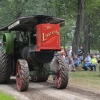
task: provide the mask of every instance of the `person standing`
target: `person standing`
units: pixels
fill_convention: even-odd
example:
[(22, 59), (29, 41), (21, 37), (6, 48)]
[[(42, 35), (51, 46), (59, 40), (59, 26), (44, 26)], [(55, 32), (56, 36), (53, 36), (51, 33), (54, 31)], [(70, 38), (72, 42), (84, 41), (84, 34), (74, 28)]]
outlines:
[(75, 73), (75, 67), (74, 62), (72, 56), (72, 51), (70, 47), (68, 47), (66, 51), (66, 56), (68, 57), (69, 63), (70, 68), (71, 66), (71, 71), (74, 71)]
[(81, 46), (78, 53), (78, 56), (82, 65), (83, 62), (83, 59), (84, 51), (83, 47)]
[(60, 57), (65, 59), (65, 52), (63, 48), (61, 48), (60, 55)]
[(66, 55), (68, 56), (72, 56), (72, 51), (70, 47), (68, 47), (66, 51)]

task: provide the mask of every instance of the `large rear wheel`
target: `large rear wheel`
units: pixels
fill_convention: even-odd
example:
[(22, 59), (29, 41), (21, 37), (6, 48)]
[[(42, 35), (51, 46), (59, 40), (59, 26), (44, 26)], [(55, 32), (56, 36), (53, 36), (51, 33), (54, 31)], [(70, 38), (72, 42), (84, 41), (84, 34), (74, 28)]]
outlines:
[(29, 83), (29, 70), (28, 65), (26, 60), (19, 59), (17, 62), (16, 69), (16, 81), (17, 87), (19, 91), (26, 91), (28, 89)]
[(46, 63), (43, 65), (44, 67), (43, 73), (42, 82), (46, 82), (48, 79), (49, 75), (45, 73), (49, 70), (50, 70), (50, 63)]
[(3, 49), (1, 43), (0, 45), (0, 84), (5, 83), (9, 83), (10, 77), (12, 73), (11, 74), (12, 69), (11, 62), (11, 55), (8, 55), (3, 52)]
[[(59, 58), (59, 59), (52, 60), (54, 61), (54, 64), (52, 64), (56, 66), (52, 66), (57, 68), (55, 70), (57, 71), (55, 71), (56, 75), (53, 75), (53, 79), (55, 86), (59, 89), (63, 89), (67, 87), (68, 83), (68, 71), (67, 66), (69, 66), (65, 64), (67, 64), (63, 58)], [(52, 63), (53, 63), (53, 62), (52, 61)]]

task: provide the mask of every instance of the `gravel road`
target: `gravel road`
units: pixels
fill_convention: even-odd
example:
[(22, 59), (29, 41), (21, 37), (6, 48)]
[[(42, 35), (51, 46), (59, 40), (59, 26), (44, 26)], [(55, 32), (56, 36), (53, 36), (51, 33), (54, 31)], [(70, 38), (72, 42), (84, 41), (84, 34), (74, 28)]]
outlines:
[(51, 80), (46, 81), (48, 82), (34, 83), (30, 81), (28, 90), (24, 92), (21, 92), (17, 91), (16, 83), (15, 81), (15, 77), (11, 77), (11, 80), (9, 85), (4, 85), (0, 84), (0, 91), (2, 91), (12, 95), (17, 99), (15, 100), (100, 100), (100, 91), (96, 91), (87, 89), (86, 88), (78, 87), (74, 85), (69, 85), (68, 83), (68, 87), (65, 89), (60, 89), (60, 90), (55, 88), (55, 87)]

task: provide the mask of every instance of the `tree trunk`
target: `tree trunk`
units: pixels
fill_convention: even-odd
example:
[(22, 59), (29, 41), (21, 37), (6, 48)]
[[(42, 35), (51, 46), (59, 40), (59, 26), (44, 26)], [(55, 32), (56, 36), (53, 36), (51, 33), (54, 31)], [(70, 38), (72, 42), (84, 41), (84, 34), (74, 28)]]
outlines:
[(90, 53), (90, 46), (89, 39), (90, 41), (89, 37), (90, 29), (88, 22), (89, 17), (87, 16), (85, 16), (84, 23), (84, 52), (85, 50), (84, 57), (85, 57), (87, 53)]
[(78, 52), (78, 48), (80, 41), (80, 35), (82, 28), (83, 21), (84, 11), (84, 0), (78, 0), (78, 13), (77, 18), (76, 27), (74, 35), (74, 37), (72, 45), (72, 52), (73, 54), (77, 54)]

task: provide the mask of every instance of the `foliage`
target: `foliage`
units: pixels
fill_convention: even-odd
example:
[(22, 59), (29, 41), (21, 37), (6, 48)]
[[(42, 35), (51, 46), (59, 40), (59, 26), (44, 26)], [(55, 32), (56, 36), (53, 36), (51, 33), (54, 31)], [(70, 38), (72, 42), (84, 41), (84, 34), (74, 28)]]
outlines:
[[(0, 27), (4, 27), (3, 26), (8, 24), (15, 19), (21, 16), (30, 16), (44, 14), (52, 16), (60, 17), (65, 19), (66, 21), (66, 26), (61, 28), (61, 45), (64, 45), (64, 36), (66, 36), (66, 45), (72, 44), (73, 37), (75, 29), (77, 14), (78, 14), (77, 11), (78, 0), (0, 0)], [(90, 41), (92, 41), (90, 47), (91, 45), (91, 49), (100, 49), (99, 42), (100, 30), (99, 31), (100, 23), (99, 17), (100, 15), (100, 10), (99, 12), (100, 6), (100, 0), (83, 0), (85, 1), (85, 5), (84, 14), (88, 16), (89, 18), (88, 23), (90, 28), (90, 32), (89, 37), (90, 37)], [(83, 34), (83, 30), (81, 33), (81, 41), (84, 42)]]
[(61, 28), (61, 45), (65, 44), (64, 43), (64, 35), (65, 37), (65, 42), (66, 44), (64, 45), (72, 45), (72, 40), (74, 32), (75, 25), (75, 21), (73, 19), (69, 18), (67, 18), (66, 23), (66, 25), (65, 26)]
[(100, 19), (99, 21), (100, 15), (100, 10), (99, 12), (100, 6), (100, 1), (98, 0), (93, 1), (95, 0), (87, 0), (89, 1), (85, 2), (86, 7), (85, 10), (85, 15), (86, 13), (89, 17), (89, 19), (88, 23), (90, 27), (90, 31), (89, 38), (90, 36), (91, 49), (98, 50), (100, 49), (99, 47), (100, 47), (99, 43), (100, 44), (99, 38), (100, 34), (99, 26), (100, 28)]

